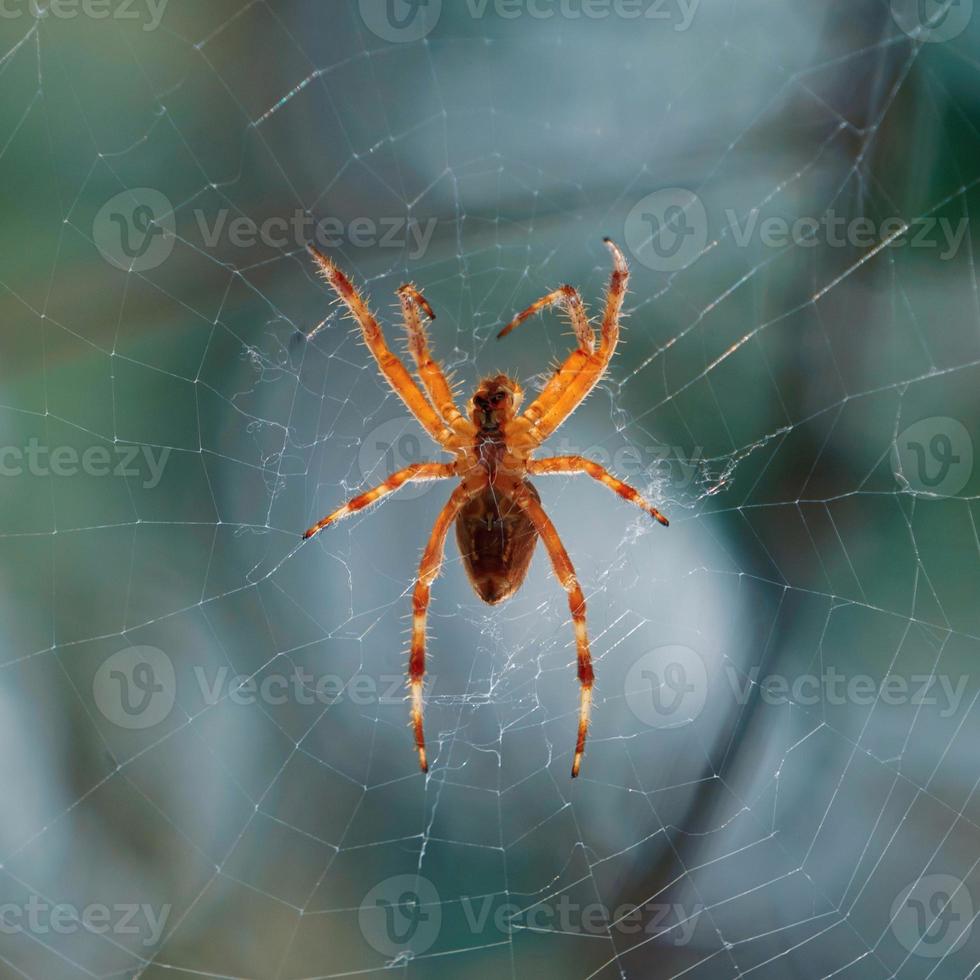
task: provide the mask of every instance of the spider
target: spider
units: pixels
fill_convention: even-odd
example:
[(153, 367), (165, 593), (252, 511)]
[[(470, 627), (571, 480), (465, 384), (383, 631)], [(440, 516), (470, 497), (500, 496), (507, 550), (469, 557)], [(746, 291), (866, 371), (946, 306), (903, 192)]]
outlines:
[(621, 250), (607, 237), (613, 266), (596, 350), (596, 335), (577, 290), (565, 284), (533, 303), (498, 333), (500, 339), (545, 307), (560, 307), (570, 319), (578, 344), (525, 411), (519, 414), (523, 393), (518, 381), (502, 373), (481, 379), (464, 414), (456, 404), (448, 378), (431, 354), (423, 318), (436, 319), (430, 304), (411, 283), (397, 289), (411, 356), (422, 388), (387, 345), (377, 320), (349, 278), (334, 262), (311, 245), (307, 246), (321, 273), (356, 323), (384, 378), (431, 437), (454, 458), (452, 462), (417, 462), (390, 475), (383, 483), (351, 499), (305, 532), (304, 539), (387, 496), (409, 481), (456, 479), (460, 481), (437, 517), (423, 553), (413, 595), (413, 623), (408, 673), (414, 738), (421, 770), (428, 771), (423, 724), (423, 685), (426, 651), (426, 621), (432, 583), (441, 569), (446, 537), (452, 524), (468, 578), (478, 596), (492, 606), (512, 596), (523, 584), (538, 537), (543, 542), (558, 580), (566, 592), (576, 639), (580, 705), (571, 777), (578, 776), (589, 725), (594, 676), (587, 632), (585, 599), (570, 558), (527, 475), (586, 473), (666, 526), (669, 521), (634, 489), (593, 461), (574, 454), (534, 460), (533, 452), (571, 415), (605, 373), (619, 340), (621, 311), (630, 271)]

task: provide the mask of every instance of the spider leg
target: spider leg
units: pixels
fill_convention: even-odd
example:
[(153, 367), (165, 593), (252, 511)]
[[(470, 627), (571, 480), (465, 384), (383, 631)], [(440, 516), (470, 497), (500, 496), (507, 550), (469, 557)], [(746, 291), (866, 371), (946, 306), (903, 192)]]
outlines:
[(578, 776), (589, 726), (594, 676), (587, 632), (585, 599), (573, 566), (555, 527), (541, 505), (528, 491), (524, 483), (518, 483), (507, 493), (527, 515), (534, 525), (549, 555), (555, 575), (566, 592), (575, 632), (580, 693), (580, 705), (577, 737), (571, 773), (572, 779)]
[(505, 337), (522, 323), (547, 307), (558, 305), (565, 309), (570, 318), (577, 341), (579, 350), (592, 354), (595, 348), (595, 334), (588, 321), (580, 295), (574, 287), (565, 284), (538, 300), (518, 315), (497, 334), (498, 339)]
[(428, 770), (423, 724), (423, 680), (425, 672), (426, 632), (426, 618), (431, 595), (431, 585), (440, 572), (443, 559), (446, 536), (461, 508), (477, 491), (461, 484), (454, 491), (436, 519), (422, 557), (413, 597), (413, 623), (409, 670), (409, 684), (411, 695), (411, 718), (420, 767), (424, 773)]
[(599, 464), (582, 456), (574, 455), (554, 457), (529, 461), (529, 473), (543, 475), (559, 473), (585, 473), (606, 486), (621, 497), (642, 509), (664, 526), (670, 525), (668, 519), (644, 499), (635, 488), (611, 475), (606, 469)]
[(333, 289), (350, 314), (359, 324), (363, 338), (389, 385), (401, 398), (409, 410), (433, 438), (442, 445), (446, 445), (453, 435), (428, 401), (402, 362), (388, 347), (378, 323), (365, 302), (346, 274), (339, 269), (331, 259), (321, 253), (313, 245), (307, 245), (308, 250), (316, 262), (323, 277)]
[(536, 399), (526, 410), (521, 417), (528, 425), (531, 446), (537, 445), (554, 432), (581, 403), (604, 373), (616, 349), (620, 332), (620, 317), (629, 275), (627, 263), (620, 249), (609, 239), (604, 240), (613, 257), (613, 269), (607, 291), (605, 309), (600, 332), (600, 349), (596, 351), (580, 343), (559, 368)]
[(423, 385), (432, 403), (444, 421), (451, 426), (466, 421), (455, 403), (450, 385), (438, 362), (433, 359), (429, 348), (426, 330), (419, 314), (420, 309), (430, 321), (435, 319), (435, 313), (425, 297), (410, 283), (399, 287), (398, 294), (402, 309), (404, 323), (409, 341), (409, 349), (417, 367)]
[(381, 484), (355, 497), (311, 527), (303, 535), (304, 540), (310, 538), (329, 525), (354, 513), (397, 490), (407, 482), (415, 480), (432, 480), (449, 478), (455, 475), (454, 463), (415, 463), (392, 474)]

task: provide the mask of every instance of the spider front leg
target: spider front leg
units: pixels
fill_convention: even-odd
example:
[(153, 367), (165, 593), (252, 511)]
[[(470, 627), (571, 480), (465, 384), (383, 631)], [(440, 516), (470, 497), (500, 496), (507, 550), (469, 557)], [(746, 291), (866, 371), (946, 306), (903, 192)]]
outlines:
[(556, 430), (587, 396), (604, 373), (615, 351), (620, 336), (620, 320), (629, 274), (628, 266), (621, 250), (608, 238), (603, 240), (613, 257), (613, 268), (606, 294), (606, 303), (600, 333), (600, 348), (596, 352), (593, 346), (582, 343), (570, 354), (533, 403), (527, 408), (521, 417), (529, 424), (534, 445), (538, 445)]
[(432, 357), (425, 328), (419, 315), (420, 311), (430, 320), (435, 320), (435, 313), (426, 299), (411, 283), (399, 287), (398, 293), (409, 343), (409, 350), (414, 360), (424, 387), (437, 411), (447, 424), (454, 427), (465, 420), (454, 400), (451, 387), (439, 364)]
[(573, 566), (555, 527), (540, 504), (521, 483), (508, 493), (527, 515), (534, 525), (549, 555), (555, 575), (566, 592), (575, 632), (580, 693), (580, 705), (577, 737), (571, 773), (572, 779), (578, 776), (589, 726), (594, 676), (587, 632), (585, 599)]
[(582, 456), (572, 455), (529, 461), (529, 473), (543, 475), (559, 473), (571, 474), (576, 473), (585, 473), (606, 486), (618, 495), (646, 512), (664, 526), (669, 526), (668, 519), (644, 499), (636, 489), (613, 476), (601, 465)]
[(409, 670), (409, 684), (411, 696), (411, 718), (420, 767), (423, 772), (428, 772), (428, 765), (423, 724), (423, 682), (425, 671), (426, 625), (427, 613), (431, 595), (431, 585), (441, 570), (447, 533), (464, 504), (478, 491), (459, 485), (439, 514), (433, 527), (422, 558), (413, 597), (413, 623)]
[(353, 498), (304, 532), (303, 539), (308, 539), (329, 525), (350, 515), (364, 508), (395, 491), (409, 481), (445, 479), (455, 475), (455, 468), (453, 463), (415, 463), (392, 474), (381, 484)]
[(595, 348), (595, 334), (588, 321), (581, 297), (575, 288), (566, 284), (539, 299), (518, 315), (498, 333), (497, 338), (500, 339), (506, 336), (522, 323), (547, 307), (558, 305), (565, 309), (569, 317), (581, 351), (591, 354)]
[(389, 385), (401, 398), (411, 413), (437, 442), (444, 446), (452, 439), (453, 433), (433, 408), (402, 362), (388, 347), (378, 323), (364, 300), (347, 275), (329, 258), (309, 244), (307, 249), (316, 262), (321, 273), (358, 324), (363, 338)]

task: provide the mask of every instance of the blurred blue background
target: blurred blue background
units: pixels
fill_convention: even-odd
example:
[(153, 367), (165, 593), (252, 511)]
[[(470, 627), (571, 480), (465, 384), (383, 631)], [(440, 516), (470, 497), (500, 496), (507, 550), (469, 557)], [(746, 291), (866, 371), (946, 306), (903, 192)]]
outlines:
[[(399, 974), (413, 977), (968, 978), (980, 960), (980, 807), (977, 756), (980, 635), (977, 441), (980, 319), (976, 264), (980, 134), (980, 18), (969, 1), (731, 2), (727, 0), (250, 0), (7, 0), (0, 15), (3, 355), (0, 359), (0, 567), (5, 625), (0, 667), (0, 977), (277, 978)], [(433, 349), (468, 394), (481, 375), (506, 369), (530, 388), (572, 347), (567, 326), (548, 313), (499, 343), (493, 337), (514, 313), (563, 281), (577, 285), (595, 314), (610, 272), (604, 234), (623, 244), (633, 268), (623, 342), (605, 381), (548, 445), (595, 458), (635, 485), (672, 519), (665, 531), (583, 476), (536, 481), (586, 590), (597, 681), (593, 727), (579, 780), (568, 780), (578, 695), (567, 603), (539, 547), (525, 588), (504, 607), (483, 606), (467, 583), (452, 539), (430, 613), (429, 776), (417, 772), (403, 687), (411, 593), (421, 550), (449, 485), (415, 486), (301, 546), (301, 530), (395, 467), (440, 456), (383, 381), (306, 256), (311, 237), (362, 285), (396, 350), (403, 350), (393, 289), (412, 279), (435, 307)]]

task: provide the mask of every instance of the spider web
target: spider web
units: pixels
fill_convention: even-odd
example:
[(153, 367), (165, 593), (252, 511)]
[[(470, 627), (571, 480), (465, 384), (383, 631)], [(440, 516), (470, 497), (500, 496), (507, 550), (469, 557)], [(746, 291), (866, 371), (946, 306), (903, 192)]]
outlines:
[[(658, 16), (589, 18), (574, 3), (543, 19), (513, 5), (433, 4), (405, 22), (432, 29), (415, 40), (378, 36), (379, 3), (171, 1), (151, 30), (153, 8), (113, 5), (114, 16), (4, 14), (2, 37), (5, 349), (2, 402), (4, 489), (3, 817), (0, 823), (0, 974), (12, 977), (338, 977), (393, 969), (412, 976), (965, 978), (980, 964), (980, 805), (976, 764), (980, 548), (971, 457), (980, 366), (980, 303), (974, 249), (978, 149), (976, 23), (947, 39), (906, 31), (888, 4), (720, 3), (647, 7)], [(451, 540), (429, 614), (428, 777), (416, 772), (402, 681), (416, 563), (449, 484), (414, 486), (302, 545), (300, 531), (398, 464), (435, 457), (312, 271), (300, 234), (242, 245), (230, 221), (333, 220), (334, 256), (362, 286), (401, 351), (392, 290), (410, 278), (436, 308), (432, 346), (466, 393), (482, 374), (508, 369), (530, 387), (571, 348), (567, 328), (549, 314), (497, 344), (501, 323), (561, 281), (576, 284), (595, 315), (609, 274), (603, 234), (628, 245), (633, 272), (622, 346), (600, 387), (544, 448), (599, 457), (672, 519), (665, 531), (585, 477), (536, 481), (585, 587), (598, 687), (581, 778), (568, 780), (578, 698), (568, 605), (539, 548), (523, 591), (496, 609), (473, 596)], [(836, 245), (821, 230), (775, 246), (748, 224), (832, 213), (885, 230), (874, 241)], [(693, 221), (690, 200), (654, 225), (642, 209), (670, 187), (695, 194), (707, 217), (705, 240), (674, 268), (654, 240)], [(144, 245), (110, 261), (149, 207)], [(944, 258), (940, 219), (966, 232)], [(932, 219), (932, 245), (909, 240)]]

